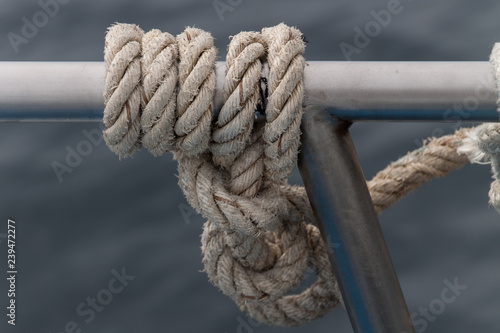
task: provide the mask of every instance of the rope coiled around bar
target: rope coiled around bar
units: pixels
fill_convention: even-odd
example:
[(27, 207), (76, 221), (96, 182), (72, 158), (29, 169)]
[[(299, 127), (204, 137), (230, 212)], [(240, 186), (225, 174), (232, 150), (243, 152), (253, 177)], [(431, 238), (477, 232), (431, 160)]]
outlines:
[[(231, 38), (226, 59), (226, 75), (223, 91), (224, 104), (213, 126), (212, 121), (215, 86), (215, 62), (217, 53), (211, 35), (199, 29), (189, 28), (175, 38), (156, 29), (145, 34), (136, 25), (116, 24), (109, 29), (106, 39), (106, 78), (105, 139), (111, 149), (121, 157), (129, 157), (137, 151), (141, 143), (156, 157), (171, 151), (178, 162), (179, 184), (190, 204), (207, 219), (202, 237), (203, 264), (210, 280), (253, 317), (268, 324), (290, 326), (303, 324), (323, 315), (339, 304), (341, 297), (329, 262), (326, 248), (318, 230), (304, 188), (288, 185), (286, 180), (295, 165), (300, 141), (300, 127), (304, 89), (303, 76), (305, 47), (300, 31), (282, 24), (256, 32), (243, 32)], [(291, 293), (301, 282), (308, 266), (315, 270), (319, 279), (301, 294)], [(268, 98), (262, 102), (261, 86), (262, 64), (266, 59), (269, 65)], [(266, 105), (266, 123), (254, 125), (255, 111), (262, 104)]]
[(141, 117), (140, 109), (141, 99), (141, 63), (140, 59), (143, 31), (135, 25), (116, 25), (110, 28), (106, 37), (104, 56), (106, 71), (104, 99), (105, 103), (103, 121), (107, 129), (103, 133), (103, 138), (110, 149), (121, 157), (131, 156), (140, 149), (140, 141), (141, 131), (140, 127)]
[[(127, 24), (116, 24), (108, 29), (105, 46), (106, 79), (105, 83), (104, 138), (110, 149), (122, 157), (132, 156), (143, 145), (156, 157), (171, 151), (178, 162), (179, 184), (190, 204), (208, 220), (203, 227), (202, 242), (203, 264), (210, 281), (253, 318), (271, 325), (295, 326), (310, 322), (343, 303), (328, 257), (327, 249), (318, 229), (304, 188), (289, 185), (286, 180), (296, 164), (299, 145), (304, 89), (303, 77), (305, 45), (299, 30), (282, 24), (256, 32), (242, 32), (233, 37), (228, 47), (223, 95), (224, 103), (213, 125), (212, 121), (214, 106), (216, 49), (210, 34), (197, 28), (188, 28), (176, 37), (155, 29), (145, 34), (138, 26)], [(420, 149), (407, 155), (379, 173), (368, 184), (377, 212), (381, 212), (407, 193), (434, 177), (440, 177), (465, 164), (468, 158), (458, 153), (462, 143), (471, 137), (465, 129), (452, 135), (431, 140)], [(292, 293), (300, 284), (308, 267), (315, 271), (318, 279), (302, 293)], [(261, 90), (263, 61), (269, 64), (268, 96), (264, 97)], [(254, 123), (254, 111), (265, 104), (266, 124)]]

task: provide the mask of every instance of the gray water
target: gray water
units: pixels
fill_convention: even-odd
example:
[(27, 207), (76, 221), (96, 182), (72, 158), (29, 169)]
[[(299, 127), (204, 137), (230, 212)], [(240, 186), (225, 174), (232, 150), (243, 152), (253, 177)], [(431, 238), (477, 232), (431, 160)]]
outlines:
[[(59, 181), (52, 167), (54, 161), (65, 163), (67, 148), (76, 149), (86, 138), (82, 132), (99, 128), (97, 123), (50, 124), (0, 123), (0, 234), (6, 234), (8, 217), (17, 223), (17, 247), (16, 326), (7, 325), (6, 240), (0, 237), (1, 278), (0, 287), (0, 332), (214, 332), (352, 332), (345, 310), (336, 310), (307, 326), (293, 329), (259, 326), (240, 313), (234, 304), (209, 283), (202, 269), (199, 245), (202, 219), (191, 211), (176, 184), (176, 166), (170, 155), (155, 159), (143, 150), (133, 158), (120, 161), (103, 143), (92, 145), (92, 152)], [(410, 311), (418, 322), (419, 332), (500, 332), (500, 216), (487, 204), (490, 174), (488, 166), (471, 165), (424, 186), (379, 217)], [(282, 22), (297, 26), (309, 39), (306, 54), (307, 60), (346, 60), (339, 43), (353, 44), (355, 29), (373, 20), (370, 11), (385, 9), (392, 1), (269, 1), (221, 0), (227, 10), (219, 15), (212, 1), (155, 1), (109, 0), (67, 1), (37, 34), (18, 46), (17, 54), (8, 38), (10, 32), (20, 35), (24, 16), (30, 21), (41, 9), (37, 1), (0, 0), (0, 61), (102, 61), (103, 41), (106, 28), (114, 22), (138, 23), (144, 30), (158, 28), (176, 35), (187, 25), (195, 25), (212, 33), (223, 60), (229, 36), (243, 30), (256, 30)], [(351, 60), (430, 61), (487, 61), (493, 42), (500, 40), (500, 5), (499, 1), (401, 0), (400, 10), (359, 53), (352, 54)], [(434, 134), (449, 133), (459, 124), (360, 123), (353, 126), (352, 133), (366, 177), (370, 178), (393, 159), (417, 147), (422, 140)], [(111, 285), (116, 294), (108, 292), (114, 275), (123, 270), (132, 277), (122, 289), (118, 283)], [(109, 304), (94, 310), (85, 302), (97, 296)], [(453, 294), (445, 290), (447, 281), (452, 282), (468, 287)], [(301, 183), (298, 173), (294, 172), (290, 182)], [(432, 311), (425, 315), (418, 310), (430, 307)]]

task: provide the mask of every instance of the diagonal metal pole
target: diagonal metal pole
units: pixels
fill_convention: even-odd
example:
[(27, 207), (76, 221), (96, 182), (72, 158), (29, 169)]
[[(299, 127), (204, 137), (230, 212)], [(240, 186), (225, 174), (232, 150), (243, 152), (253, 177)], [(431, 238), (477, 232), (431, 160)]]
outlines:
[(378, 332), (383, 333), (409, 333), (414, 332), (408, 311), (371, 199), (348, 129), (351, 123), (336, 118), (323, 109), (309, 107), (305, 110), (302, 125), (302, 146), (299, 158), (299, 169), (315, 214), (319, 222), (323, 237), (328, 240), (331, 247), (331, 260), (354, 331), (358, 333)]

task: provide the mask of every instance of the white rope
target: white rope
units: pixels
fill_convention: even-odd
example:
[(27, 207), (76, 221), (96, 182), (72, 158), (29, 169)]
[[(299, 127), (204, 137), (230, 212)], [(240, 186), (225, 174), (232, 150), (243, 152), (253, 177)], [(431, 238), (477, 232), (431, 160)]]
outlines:
[[(180, 184), (189, 202), (210, 221), (205, 224), (202, 240), (203, 263), (210, 280), (253, 317), (272, 325), (299, 325), (323, 315), (338, 303), (339, 294), (323, 243), (317, 233), (306, 231), (317, 227), (303, 223), (313, 219), (305, 191), (286, 184), (285, 180), (295, 163), (299, 137), (289, 137), (290, 118), (297, 117), (299, 126), (302, 109), (302, 95), (299, 86), (303, 86), (302, 77), (304, 63), (301, 54), (304, 48), (300, 32), (283, 24), (269, 29), (274, 30), (268, 37), (255, 33), (243, 33), (234, 37), (230, 43), (228, 55), (228, 74), (232, 79), (226, 86), (223, 118), (217, 122), (216, 130), (230, 126), (234, 128), (226, 138), (226, 154), (214, 154), (216, 163), (212, 163), (208, 155), (205, 159), (179, 158), (179, 174)], [(302, 60), (277, 63), (275, 72), (281, 71), (281, 76), (276, 76), (275, 83), (289, 99), (276, 104), (273, 120), (282, 131), (273, 141), (264, 139), (267, 128), (263, 130), (256, 128), (250, 141), (247, 126), (252, 126), (253, 117), (245, 117), (245, 113), (253, 112), (257, 106), (259, 77), (263, 42), (268, 46), (281, 41), (286, 48), (289, 42), (297, 45), (297, 39), (302, 47), (290, 54)], [(308, 264), (322, 271), (318, 281), (303, 293), (295, 295), (287, 295), (300, 284)], [(269, 157), (263, 153), (274, 145), (282, 147), (278, 154)], [(253, 72), (238, 75), (234, 68), (256, 68)], [(319, 268), (316, 260), (308, 255), (323, 255), (321, 262), (328, 264)], [(300, 77), (298, 81), (287, 84), (283, 81), (290, 77)], [(322, 248), (315, 251), (311, 244), (321, 244)], [(275, 68), (270, 62), (270, 73)], [(225, 168), (217, 170), (217, 164)], [(327, 275), (329, 282), (322, 281)], [(239, 93), (233, 92), (236, 85)], [(326, 284), (333, 288), (325, 289)], [(280, 113), (286, 116), (279, 118)]]
[[(290, 326), (303, 324), (323, 315), (338, 304), (341, 297), (329, 262), (326, 248), (320, 236), (304, 189), (288, 185), (286, 179), (296, 163), (299, 144), (303, 94), (304, 44), (300, 31), (282, 24), (259, 32), (243, 32), (233, 37), (228, 49), (226, 75), (223, 94), (224, 104), (213, 127), (212, 124), (216, 51), (211, 34), (195, 28), (188, 28), (174, 40), (170, 34), (155, 30), (144, 34), (134, 25), (118, 24), (109, 29), (106, 39), (106, 92), (105, 133), (109, 147), (122, 158), (137, 152), (142, 135), (142, 143), (155, 157), (171, 151), (178, 162), (179, 184), (190, 204), (207, 219), (202, 237), (203, 262), (209, 279), (251, 316), (267, 324)], [(301, 294), (291, 294), (302, 280), (308, 265), (317, 273), (319, 279)], [(262, 61), (267, 59), (269, 65), (268, 98), (264, 102), (261, 98)], [(259, 105), (266, 105), (266, 125), (254, 125), (254, 113)]]
[[(310, 322), (343, 303), (328, 257), (326, 248), (318, 229), (304, 188), (289, 185), (286, 180), (296, 164), (299, 145), (304, 89), (303, 76), (305, 47), (300, 31), (282, 24), (256, 32), (243, 32), (233, 37), (228, 48), (226, 74), (223, 93), (224, 103), (216, 121), (212, 126), (216, 51), (211, 35), (199, 29), (189, 28), (175, 38), (156, 29), (144, 34), (136, 25), (116, 24), (108, 30), (105, 47), (106, 77), (104, 122), (106, 126), (104, 137), (110, 149), (122, 157), (132, 156), (143, 144), (155, 157), (171, 151), (178, 162), (179, 184), (190, 204), (208, 220), (204, 225), (202, 237), (203, 264), (210, 281), (253, 318), (271, 325), (295, 326)], [(405, 156), (377, 174), (368, 184), (375, 208), (380, 212), (409, 192), (434, 177), (441, 177), (465, 164), (464, 153), (474, 162), (491, 161), (495, 178), (490, 191), (490, 202), (500, 211), (500, 124), (485, 124), (471, 130), (462, 129), (452, 135), (430, 140), (425, 146)], [(317, 280), (303, 292), (294, 294), (309, 266), (316, 272)], [(268, 97), (263, 100), (261, 82), (262, 64), (266, 59), (270, 68), (267, 84)], [(498, 82), (500, 82), (500, 47), (496, 44), (491, 59)], [(265, 104), (266, 124), (254, 124), (254, 110)]]
[(283, 24), (276, 27), (263, 29), (263, 35), (267, 42), (268, 46), (269, 80), (268, 78), (269, 95), (266, 105), (266, 124), (263, 137), (267, 144), (266, 151), (266, 166), (270, 171), (269, 179), (273, 181), (280, 181), (286, 179), (296, 164), (297, 158), (297, 150), (300, 143), (300, 126), (302, 114), (302, 102), (304, 94), (303, 71), (305, 60), (301, 55), (306, 49), (300, 32), (296, 29), (287, 29)]
[(217, 51), (213, 44), (213, 39), (209, 33), (196, 28), (188, 28), (176, 38), (179, 49), (179, 91), (177, 97), (177, 120), (175, 124), (175, 132), (178, 138), (178, 148), (184, 153), (193, 156), (201, 153), (208, 149), (211, 135), (211, 123), (213, 115), (213, 99), (215, 92), (215, 64)]
[(175, 148), (176, 140), (174, 129), (176, 114), (177, 83), (178, 73), (177, 64), (178, 54), (178, 50), (175, 38), (171, 35), (155, 29), (145, 34), (142, 40), (142, 59), (143, 79), (142, 110), (141, 124), (143, 133), (142, 144), (155, 156), (160, 156), (174, 149)]
[(212, 135), (212, 151), (215, 163), (226, 167), (233, 162), (236, 157), (243, 152), (249, 142), (255, 118), (254, 113), (257, 108), (260, 93), (258, 85), (261, 79), (262, 65), (261, 60), (265, 55), (265, 44), (260, 34), (253, 32), (242, 32), (233, 38), (229, 45), (226, 60), (226, 73), (223, 90), (224, 103), (219, 113)]
[(109, 28), (106, 38), (104, 55), (106, 71), (105, 90), (104, 94), (105, 102), (103, 121), (107, 129), (103, 133), (104, 139), (110, 149), (121, 157), (132, 156), (140, 147), (140, 119), (141, 87), (140, 83), (141, 77), (141, 66), (140, 57), (143, 32), (139, 27), (129, 24), (118, 24)]

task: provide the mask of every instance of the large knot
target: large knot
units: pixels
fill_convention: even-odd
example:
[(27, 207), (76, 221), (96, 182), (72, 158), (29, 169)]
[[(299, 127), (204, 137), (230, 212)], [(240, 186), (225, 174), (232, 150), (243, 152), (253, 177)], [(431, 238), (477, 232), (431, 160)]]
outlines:
[[(212, 283), (216, 285), (227, 295), (235, 299), (246, 299), (262, 301), (274, 301), (298, 286), (302, 279), (307, 266), (307, 240), (305, 225), (297, 221), (287, 221), (282, 232), (270, 234), (262, 237), (263, 241), (249, 238), (250, 242), (237, 243), (232, 238), (239, 238), (237, 233), (226, 233), (211, 222), (205, 224), (202, 239), (203, 262), (207, 273)], [(239, 260), (244, 252), (244, 261)]]
[[(137, 26), (120, 24), (110, 28), (106, 40), (106, 106), (104, 119), (107, 129), (104, 134), (109, 147), (122, 157), (132, 155), (143, 144), (155, 157), (171, 151), (178, 162), (179, 184), (189, 203), (207, 219), (202, 237), (203, 264), (210, 281), (255, 318), (273, 325), (296, 325), (305, 323), (324, 314), (339, 303), (340, 296), (329, 262), (327, 252), (314, 221), (313, 214), (304, 188), (287, 185), (286, 180), (296, 163), (299, 144), (303, 93), (304, 45), (300, 31), (282, 24), (259, 32), (243, 32), (233, 37), (228, 48), (223, 95), (223, 105), (213, 126), (213, 99), (215, 91), (215, 62), (217, 53), (210, 33), (191, 27), (175, 38), (156, 29), (144, 34)], [(298, 296), (289, 294), (300, 284), (309, 266), (317, 273), (318, 280)], [(266, 124), (254, 124), (255, 111), (265, 105)], [(266, 87), (262, 88), (262, 67), (267, 55), (269, 77)]]
[(222, 173), (211, 162), (209, 156), (191, 158), (177, 153), (174, 157), (178, 160), (179, 186), (183, 191), (188, 202), (202, 215), (220, 228), (229, 231), (236, 231), (247, 235), (258, 236), (269, 230), (276, 230), (282, 227), (280, 217), (286, 215), (289, 206), (279, 193), (279, 188), (269, 188), (253, 197), (246, 197), (231, 193), (226, 186), (228, 176), (226, 172)]
[(307, 323), (324, 315), (334, 308), (343, 304), (341, 295), (328, 258), (327, 250), (319, 232), (318, 228), (312, 225), (307, 225), (308, 253), (307, 251), (308, 264), (319, 278), (311, 286), (304, 291), (298, 294), (286, 295), (278, 299), (274, 302), (259, 302), (249, 299), (245, 299), (241, 298), (236, 301), (241, 310), (246, 310), (254, 319), (272, 326), (298, 326)]
[[(230, 241), (235, 235), (226, 233), (210, 222), (205, 223), (202, 239), (203, 261), (207, 274), (212, 282), (257, 320), (272, 325), (294, 326), (303, 324), (323, 315), (341, 302), (341, 297), (328, 258), (327, 250), (317, 227), (300, 221), (301, 219), (309, 222), (313, 215), (309, 209), (301, 210), (307, 197), (303, 188), (286, 186), (284, 193), (296, 208), (294, 219), (286, 222), (285, 227), (281, 232), (267, 233), (255, 241), (258, 251), (247, 251), (241, 243), (236, 246)], [(318, 277), (317, 281), (300, 294), (288, 295), (289, 292), (298, 287), (303, 278), (307, 266), (311, 267)], [(258, 256), (260, 266), (252, 266), (253, 256)], [(262, 244), (273, 251), (272, 255), (261, 249)], [(242, 257), (239, 251), (245, 252), (244, 262), (240, 261)]]

